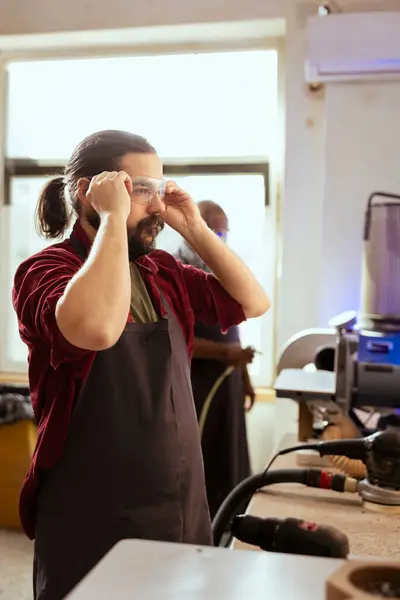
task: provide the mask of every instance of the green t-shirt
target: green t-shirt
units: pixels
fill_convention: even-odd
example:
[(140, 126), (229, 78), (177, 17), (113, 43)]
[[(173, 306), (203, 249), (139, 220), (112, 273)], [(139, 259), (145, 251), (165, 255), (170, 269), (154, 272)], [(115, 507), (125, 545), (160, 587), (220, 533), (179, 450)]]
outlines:
[(130, 263), (131, 285), (131, 312), (134, 323), (152, 323), (157, 322), (159, 318), (154, 308), (147, 289), (136, 264), (132, 262)]

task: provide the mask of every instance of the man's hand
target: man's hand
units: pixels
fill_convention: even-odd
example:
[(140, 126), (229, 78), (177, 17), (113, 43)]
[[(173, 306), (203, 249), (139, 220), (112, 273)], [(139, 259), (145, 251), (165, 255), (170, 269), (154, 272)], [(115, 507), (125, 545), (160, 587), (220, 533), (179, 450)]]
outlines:
[(247, 365), (245, 365), (242, 372), (243, 374), (243, 382), (245, 398), (245, 408), (246, 412), (250, 411), (254, 404), (256, 398), (256, 394), (254, 389), (252, 385), (248, 370)]
[(235, 344), (225, 344), (224, 353), (224, 360), (227, 364), (231, 366), (243, 368), (244, 366), (253, 362), (255, 353), (254, 349), (252, 347), (248, 347), (243, 349), (239, 344)]
[(131, 207), (131, 201), (130, 194), (132, 191), (132, 181), (128, 174), (124, 171), (118, 172), (104, 172), (92, 178), (89, 184), (88, 179), (82, 179), (78, 181), (78, 188), (83, 187), (87, 187), (86, 194), (86, 198), (101, 218), (105, 217), (112, 214), (119, 215), (126, 221), (130, 213)]
[(193, 231), (199, 224), (204, 223), (200, 213), (199, 209), (188, 193), (178, 187), (174, 181), (167, 181), (165, 196), (163, 201), (165, 205), (165, 210), (162, 214), (162, 217), (165, 222), (185, 238), (189, 232)]

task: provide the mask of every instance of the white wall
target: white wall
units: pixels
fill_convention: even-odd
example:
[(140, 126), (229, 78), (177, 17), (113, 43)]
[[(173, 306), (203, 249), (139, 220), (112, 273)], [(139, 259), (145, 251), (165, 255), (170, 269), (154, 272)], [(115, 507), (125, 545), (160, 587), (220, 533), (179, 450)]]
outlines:
[(321, 223), (322, 219), (322, 201), (324, 174), (323, 146), (324, 140), (324, 101), (318, 96), (310, 95), (304, 80), (304, 63), (306, 51), (306, 38), (303, 20), (294, 11), (287, 18), (286, 73), (285, 91), (286, 97), (285, 176), (284, 199), (282, 210), (282, 259), (278, 303), (278, 329), (277, 344), (279, 349), (291, 335), (302, 329), (318, 325), (318, 290), (320, 275), (320, 250), (322, 239)]
[[(300, 329), (325, 324), (330, 315), (348, 306), (357, 297), (358, 259), (351, 253), (359, 250), (359, 231), (343, 218), (343, 209), (352, 203), (353, 218), (358, 220), (372, 181), (362, 185), (367, 159), (369, 166), (379, 154), (377, 147), (373, 150), (366, 144), (362, 126), (365, 118), (372, 119), (373, 139), (384, 142), (391, 123), (386, 115), (386, 129), (381, 129), (376, 106), (393, 111), (398, 95), (392, 100), (374, 92), (371, 97), (361, 95), (363, 109), (360, 113), (354, 96), (349, 104), (349, 90), (335, 88), (327, 93), (328, 119), (325, 132), (325, 104), (322, 98), (310, 95), (304, 82), (305, 22), (307, 15), (319, 3), (290, 0), (192, 0), (148, 0), (140, 3), (127, 0), (113, 0), (112, 7), (102, 0), (59, 2), (55, 12), (53, 0), (13, 0), (12, 11), (9, 3), (0, 0), (0, 34), (14, 34), (157, 25), (270, 18), (285, 18), (287, 31), (285, 57), (286, 135), (284, 200), (281, 213), (282, 251), (278, 305), (278, 346)], [(354, 119), (358, 133), (352, 137), (351, 130), (339, 116), (338, 110), (343, 110), (348, 124)], [(396, 189), (397, 183), (394, 178), (380, 182), (377, 176), (376, 185)], [(379, 2), (379, 7), (393, 8), (393, 2)], [(357, 9), (358, 1), (339, 3)], [(352, 291), (347, 298), (348, 284), (351, 280)], [(352, 169), (346, 157), (355, 161)], [(395, 155), (390, 153), (388, 160), (395, 161)]]
[(245, 2), (238, 0), (148, 0), (144, 2), (133, 2), (129, 0), (115, 0), (111, 3), (105, 0), (34, 0), (0, 0), (0, 34), (14, 34), (80, 30), (109, 29), (127, 27), (144, 27), (158, 25), (167, 25), (263, 18), (273, 18), (281, 16), (285, 10), (286, 0), (249, 0)]
[[(328, 85), (326, 92), (325, 188), (324, 193), (322, 263), (321, 295), (319, 299), (320, 321), (326, 322), (332, 314), (346, 310), (357, 310), (359, 306), (363, 223), (366, 204), (370, 194), (375, 191), (400, 193), (400, 82), (372, 82)], [(340, 279), (343, 285), (336, 285)]]

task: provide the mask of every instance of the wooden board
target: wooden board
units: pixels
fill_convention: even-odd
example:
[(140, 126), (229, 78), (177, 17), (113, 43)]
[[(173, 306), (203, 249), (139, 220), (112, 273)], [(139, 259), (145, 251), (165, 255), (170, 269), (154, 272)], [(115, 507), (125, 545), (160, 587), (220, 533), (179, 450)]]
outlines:
[(28, 377), (27, 373), (16, 373), (0, 372), (0, 384), (28, 384)]
[(0, 425), (0, 528), (21, 530), (21, 526), (19, 516), (19, 500), (20, 492), (23, 482), (28, 471), (31, 459), (35, 447), (37, 436), (37, 430), (35, 425), (30, 421), (25, 420), (12, 424)]

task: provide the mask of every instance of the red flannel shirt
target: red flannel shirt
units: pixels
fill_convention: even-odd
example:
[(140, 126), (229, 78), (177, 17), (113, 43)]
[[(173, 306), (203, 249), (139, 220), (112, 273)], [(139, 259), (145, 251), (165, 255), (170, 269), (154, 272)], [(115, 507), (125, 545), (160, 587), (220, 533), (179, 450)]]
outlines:
[[(13, 293), (13, 304), (17, 314), (21, 338), (28, 347), (29, 383), (32, 402), (38, 429), (38, 439), (29, 470), (21, 492), (20, 505), (21, 522), (29, 538), (34, 539), (36, 502), (40, 473), (54, 467), (62, 455), (74, 402), (91, 368), (96, 352), (79, 349), (67, 342), (58, 328), (55, 317), (55, 308), (68, 283), (81, 267), (84, 261), (76, 252), (68, 238), (61, 243), (49, 247), (23, 262), (18, 269), (15, 277)], [(183, 265), (167, 253), (158, 250), (139, 259), (137, 263), (157, 313), (163, 316), (159, 288), (178, 318), (190, 355), (192, 350), (194, 325), (195, 320), (210, 325), (219, 324), (223, 330), (238, 324), (246, 319), (241, 306), (227, 294), (215, 277), (191, 266)], [(78, 220), (71, 235), (89, 251), (90, 243)]]

